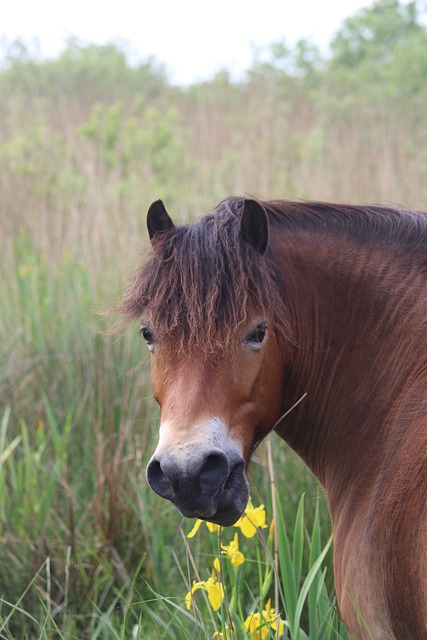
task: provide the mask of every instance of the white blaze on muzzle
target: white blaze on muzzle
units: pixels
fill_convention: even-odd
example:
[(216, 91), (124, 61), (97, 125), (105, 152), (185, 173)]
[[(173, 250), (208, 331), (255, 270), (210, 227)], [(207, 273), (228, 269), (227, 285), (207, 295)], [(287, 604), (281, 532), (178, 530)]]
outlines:
[(212, 455), (216, 453), (222, 453), (232, 462), (244, 456), (241, 445), (230, 437), (229, 428), (218, 418), (214, 417), (184, 428), (175, 427), (173, 423), (168, 421), (162, 423), (160, 427), (158, 445), (152, 458), (160, 461), (168, 458), (172, 461), (185, 473), (191, 472), (207, 455)]

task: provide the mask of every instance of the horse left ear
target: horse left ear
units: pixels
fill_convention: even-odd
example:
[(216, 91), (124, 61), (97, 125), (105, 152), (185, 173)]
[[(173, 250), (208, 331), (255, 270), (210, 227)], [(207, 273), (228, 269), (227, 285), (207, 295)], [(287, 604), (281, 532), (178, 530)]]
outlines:
[(152, 241), (154, 237), (157, 233), (162, 233), (175, 227), (174, 224), (166, 210), (162, 200), (159, 199), (151, 204), (148, 210), (147, 217), (147, 226), (150, 240)]
[(240, 228), (240, 232), (243, 239), (259, 253), (263, 255), (267, 249), (268, 243), (268, 224), (266, 212), (263, 206), (257, 201), (250, 199), (244, 199), (244, 207), (241, 219)]

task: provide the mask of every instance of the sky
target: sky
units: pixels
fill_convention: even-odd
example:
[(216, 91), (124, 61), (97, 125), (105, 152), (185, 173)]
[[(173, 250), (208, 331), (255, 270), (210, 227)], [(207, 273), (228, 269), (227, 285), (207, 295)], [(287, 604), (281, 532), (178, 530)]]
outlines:
[(227, 67), (235, 78), (249, 67), (253, 58), (253, 51), (274, 42), (283, 40), (292, 46), (299, 38), (307, 38), (324, 50), (344, 20), (363, 7), (371, 4), (370, 0), (212, 0), (123, 0), (116, 2), (101, 0), (15, 0), (9, 2), (3, 0), (0, 4), (0, 37), (10, 42), (19, 37), (28, 42), (37, 39), (44, 57), (54, 57), (62, 50), (69, 37), (76, 37), (84, 43), (102, 44), (113, 41), (126, 42), (134, 60), (144, 59), (152, 55), (165, 64), (171, 80), (179, 84), (186, 84), (211, 78), (218, 71)]

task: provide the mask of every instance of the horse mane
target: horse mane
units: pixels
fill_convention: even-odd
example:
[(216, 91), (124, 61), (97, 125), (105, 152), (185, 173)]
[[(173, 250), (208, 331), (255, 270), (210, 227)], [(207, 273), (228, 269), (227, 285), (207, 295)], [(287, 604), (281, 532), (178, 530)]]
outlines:
[(407, 255), (419, 254), (425, 258), (427, 247), (427, 213), (374, 205), (358, 205), (342, 204), (312, 201), (299, 201), (293, 202), (278, 200), (262, 202), (268, 213), (270, 223), (278, 225), (283, 230), (313, 231), (321, 235), (325, 230), (329, 234), (349, 238), (352, 242), (372, 245)]
[(189, 225), (178, 226), (155, 237), (150, 255), (139, 269), (122, 302), (121, 311), (125, 317), (151, 324), (154, 330), (173, 341), (174, 347), (178, 352), (190, 352), (194, 350), (207, 354), (217, 353), (224, 349), (231, 349), (238, 344), (236, 340), (237, 332), (247, 320), (249, 312), (259, 314), (260, 320), (266, 320), (275, 331), (289, 333), (288, 315), (277, 269), (268, 251), (265, 255), (260, 255), (242, 239), (240, 232), (240, 220), (243, 209), (244, 198), (229, 198), (204, 217)]

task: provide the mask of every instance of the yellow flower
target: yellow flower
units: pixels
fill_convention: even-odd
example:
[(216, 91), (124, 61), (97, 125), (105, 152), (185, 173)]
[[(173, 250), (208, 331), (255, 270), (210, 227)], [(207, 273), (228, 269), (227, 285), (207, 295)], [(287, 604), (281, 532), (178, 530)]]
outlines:
[[(232, 640), (232, 633), (229, 626), (225, 624), (225, 628), (223, 632), (219, 631), (215, 632), (212, 637), (213, 639), (217, 638), (220, 640)], [(233, 625), (233, 630), (235, 630), (234, 623)]]
[(220, 570), (220, 564), (218, 558), (215, 558), (214, 563), (214, 567), (212, 570), (212, 575), (205, 581), (193, 582), (192, 590), (188, 592), (185, 598), (186, 607), (189, 610), (191, 606), (193, 595), (197, 590), (202, 589), (206, 591), (211, 606), (214, 611), (218, 611), (224, 598), (224, 589), (222, 583), (218, 581), (217, 574)]
[(266, 512), (263, 504), (258, 507), (253, 507), (251, 498), (250, 497), (243, 516), (236, 522), (234, 526), (239, 527), (245, 537), (250, 538), (256, 534), (258, 528), (267, 528), (266, 519)]
[(245, 620), (244, 625), (253, 640), (263, 640), (268, 637), (270, 637), (270, 630), (273, 629), (276, 633), (276, 637), (280, 637), (284, 633), (285, 623), (280, 617), (281, 616), (275, 614), (275, 610), (271, 606), (271, 600), (269, 599), (262, 613), (254, 612)]
[(239, 551), (238, 546), (238, 533), (236, 533), (233, 540), (227, 545), (221, 544), (222, 553), (224, 553), (230, 560), (232, 565), (236, 567), (240, 566), (244, 561), (244, 557), (243, 553)]
[(189, 538), (193, 538), (197, 532), (203, 522), (205, 522), (206, 525), (208, 529), (211, 533), (221, 530), (221, 526), (211, 522), (200, 520), (202, 519), (197, 519), (195, 525), (186, 537)]

